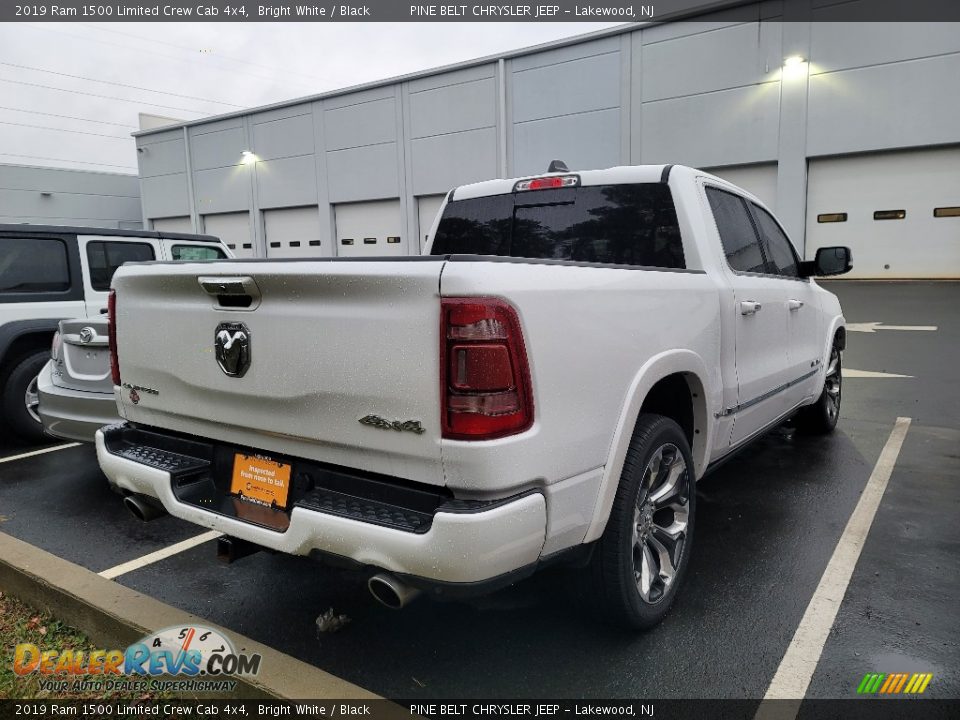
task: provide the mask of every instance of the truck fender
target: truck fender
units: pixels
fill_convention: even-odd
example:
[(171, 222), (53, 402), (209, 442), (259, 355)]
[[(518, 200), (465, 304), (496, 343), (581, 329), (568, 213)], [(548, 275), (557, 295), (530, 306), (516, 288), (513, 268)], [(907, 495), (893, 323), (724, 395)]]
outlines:
[(823, 351), (821, 356), (822, 360), (819, 376), (821, 388), (825, 381), (826, 371), (829, 364), (830, 354), (834, 338), (838, 331), (843, 329), (844, 335), (842, 349), (845, 344), (845, 317), (841, 314), (833, 317), (828, 323), (829, 331), (825, 336)]
[(694, 402), (694, 423), (696, 428), (704, 430), (696, 435), (691, 451), (693, 456), (695, 477), (700, 477), (705, 469), (714, 426), (713, 418), (710, 409), (714, 405), (720, 406), (720, 398), (708, 397), (710, 384), (704, 381), (712, 377), (700, 355), (688, 350), (670, 350), (652, 357), (640, 368), (630, 385), (613, 437), (601, 479), (592, 519), (583, 542), (590, 542), (599, 538), (604, 531), (618, 486), (626, 455), (643, 402), (654, 385), (667, 376), (682, 373), (692, 376), (695, 383), (701, 385)]

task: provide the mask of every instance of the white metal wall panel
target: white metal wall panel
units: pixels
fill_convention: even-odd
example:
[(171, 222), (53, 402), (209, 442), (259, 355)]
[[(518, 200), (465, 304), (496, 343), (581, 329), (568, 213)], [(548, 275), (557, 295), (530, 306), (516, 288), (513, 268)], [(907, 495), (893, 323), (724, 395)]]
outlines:
[(960, 52), (947, 55), (821, 74), (811, 74), (809, 81), (807, 148), (808, 157), (863, 151), (875, 151), (899, 147), (957, 143), (960, 112), (960, 93), (952, 91), (960, 74)]
[(204, 232), (219, 237), (223, 243), (229, 247), (235, 256), (239, 258), (256, 256), (252, 243), (249, 222), (249, 212), (244, 212), (212, 214), (203, 216)]
[(256, 177), (260, 209), (300, 206), (317, 203), (318, 193), (315, 160), (313, 155), (300, 156), (263, 161), (259, 161), (256, 166)]
[[(854, 270), (845, 277), (868, 278), (960, 278), (960, 217), (934, 217), (935, 207), (960, 207), (960, 148), (950, 148), (875, 154), (843, 158), (812, 160), (809, 167), (807, 211), (807, 256), (812, 259), (818, 246), (846, 245), (852, 248)], [(905, 210), (904, 219), (874, 220), (874, 211)], [(847, 213), (847, 222), (818, 223), (818, 214)]]
[(190, 216), (158, 218), (152, 220), (152, 229), (158, 231), (173, 232), (192, 233), (194, 232)]
[(644, 102), (638, 118), (633, 118), (634, 130), (633, 160), (637, 163), (678, 163), (700, 167), (731, 163), (769, 162), (776, 159), (778, 151), (780, 86), (778, 81), (762, 84), (653, 102)]
[(775, 212), (777, 195), (777, 165), (773, 163), (735, 166), (707, 169), (706, 171), (728, 181), (746, 190), (756, 196), (770, 209)]
[(294, 257), (317, 257), (331, 254), (329, 247), (323, 247), (321, 240), (321, 223), (318, 206), (264, 210), (264, 218), (267, 258)]
[[(253, 125), (253, 150), (259, 159), (265, 161), (304, 155), (313, 155), (315, 150), (313, 118), (308, 112), (300, 115), (257, 122)], [(309, 112), (310, 106), (306, 105), (302, 107)]]
[(775, 80), (783, 59), (781, 47), (781, 28), (779, 23), (757, 22), (730, 26), (690, 36), (645, 44), (642, 50), (641, 82), (644, 101), (654, 101), (758, 84)]
[(339, 256), (383, 256), (404, 254), (404, 246), (402, 239), (401, 209), (399, 200), (388, 200), (384, 201), (339, 204), (335, 206), (337, 249), (335, 253)]
[(163, 134), (164, 140), (158, 140), (151, 136), (142, 137), (137, 140), (138, 150), (137, 157), (139, 176), (143, 178), (184, 173), (186, 169), (186, 158), (182, 134), (178, 137), (169, 137)]
[(140, 182), (142, 209), (147, 218), (178, 216), (190, 212), (187, 180), (185, 173), (151, 177), (142, 177)]
[(417, 198), (419, 233), (419, 247), (421, 254), (425, 246), (426, 240), (432, 226), (439, 210), (445, 198), (444, 194), (436, 195), (424, 196)]

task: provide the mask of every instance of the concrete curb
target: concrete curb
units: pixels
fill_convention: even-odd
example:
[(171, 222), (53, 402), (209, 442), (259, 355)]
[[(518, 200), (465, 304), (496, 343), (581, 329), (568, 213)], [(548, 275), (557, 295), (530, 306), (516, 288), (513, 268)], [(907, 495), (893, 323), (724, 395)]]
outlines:
[(6, 534), (0, 532), (0, 589), (33, 606), (44, 610), (84, 632), (96, 645), (106, 648), (125, 647), (147, 634), (172, 625), (202, 624), (223, 631), (233, 642), (236, 649), (262, 655), (261, 671), (256, 678), (237, 678), (238, 684), (231, 697), (249, 699), (381, 699), (373, 693), (260, 643), (99, 576), (95, 573)]

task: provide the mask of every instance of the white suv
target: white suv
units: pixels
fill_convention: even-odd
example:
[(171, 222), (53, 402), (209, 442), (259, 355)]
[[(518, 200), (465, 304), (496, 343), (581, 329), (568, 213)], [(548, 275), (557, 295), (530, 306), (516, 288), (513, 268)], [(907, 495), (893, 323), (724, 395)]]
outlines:
[(126, 261), (217, 259), (231, 257), (225, 247), (214, 236), (98, 228), (0, 224), (0, 411), (5, 429), (28, 441), (42, 440), (43, 433), (38, 410), (37, 375), (50, 357), (51, 342), (61, 319), (96, 317), (106, 312), (108, 291), (114, 271)]

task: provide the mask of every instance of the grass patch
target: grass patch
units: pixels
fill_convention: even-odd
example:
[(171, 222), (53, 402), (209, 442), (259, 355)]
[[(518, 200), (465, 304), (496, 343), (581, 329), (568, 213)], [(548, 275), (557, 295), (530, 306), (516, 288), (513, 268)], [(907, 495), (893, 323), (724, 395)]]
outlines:
[(3, 661), (0, 667), (0, 698), (21, 699), (91, 699), (114, 700), (148, 700), (165, 698), (170, 696), (162, 693), (128, 693), (109, 691), (99, 693), (95, 692), (49, 691), (40, 688), (40, 680), (69, 680), (71, 686), (73, 679), (87, 676), (41, 675), (37, 671), (21, 677), (13, 671), (14, 648), (21, 643), (31, 643), (43, 650), (81, 650), (87, 655), (89, 651), (99, 649), (81, 632), (46, 613), (40, 612), (0, 591), (0, 653)]

